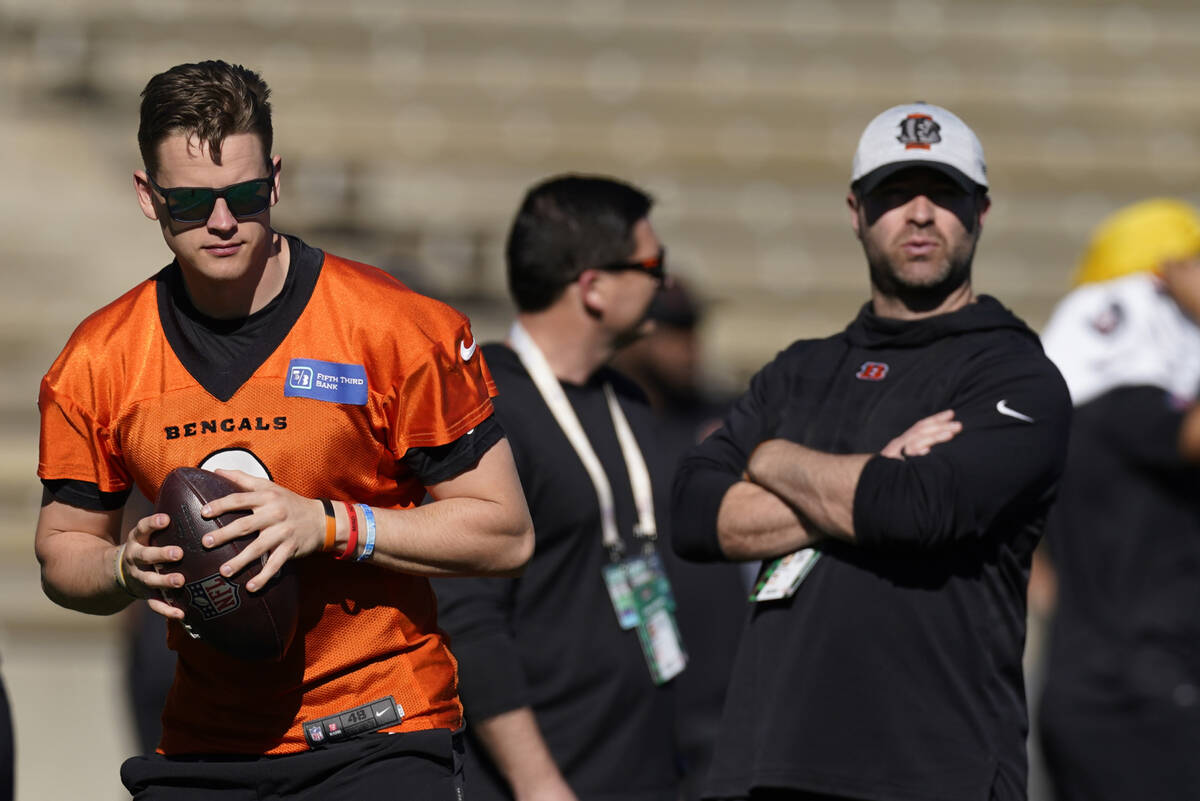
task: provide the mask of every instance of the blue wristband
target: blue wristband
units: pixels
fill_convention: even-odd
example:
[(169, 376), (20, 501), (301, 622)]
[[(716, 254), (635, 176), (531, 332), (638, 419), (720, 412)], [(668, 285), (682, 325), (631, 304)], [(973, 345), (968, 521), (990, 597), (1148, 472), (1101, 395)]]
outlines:
[(366, 535), (363, 550), (355, 560), (360, 562), (370, 559), (374, 550), (376, 535), (376, 523), (373, 510), (371, 507), (365, 504), (355, 504), (362, 510), (366, 526)]

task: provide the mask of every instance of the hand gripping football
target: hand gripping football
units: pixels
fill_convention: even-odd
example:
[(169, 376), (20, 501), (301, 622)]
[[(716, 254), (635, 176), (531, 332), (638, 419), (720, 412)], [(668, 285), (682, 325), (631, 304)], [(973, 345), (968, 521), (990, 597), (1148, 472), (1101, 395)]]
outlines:
[(198, 468), (180, 467), (170, 472), (161, 485), (155, 511), (170, 515), (169, 527), (152, 533), (149, 544), (158, 547), (173, 545), (183, 548), (183, 558), (180, 562), (155, 565), (161, 573), (181, 572), (185, 578), (183, 587), (163, 590), (164, 601), (186, 612), (183, 623), (191, 635), (230, 655), (247, 660), (281, 659), (296, 633), (300, 592), (296, 578), (287, 564), (265, 587), (252, 594), (245, 589), (245, 583), (260, 571), (265, 556), (228, 578), (219, 575), (219, 567), (237, 554), (258, 535), (250, 534), (214, 548), (204, 548), (202, 538), (248, 513), (240, 510), (206, 520), (199, 511), (208, 502), (240, 490), (236, 485), (212, 472)]

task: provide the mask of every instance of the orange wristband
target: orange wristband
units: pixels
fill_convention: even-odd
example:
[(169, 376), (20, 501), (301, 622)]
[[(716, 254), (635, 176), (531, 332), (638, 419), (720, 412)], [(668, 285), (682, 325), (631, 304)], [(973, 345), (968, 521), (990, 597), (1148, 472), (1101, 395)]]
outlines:
[(357, 549), (358, 525), (356, 511), (350, 503), (342, 501), (346, 508), (349, 520), (349, 535), (345, 549), (337, 558), (340, 560), (352, 559)]
[(329, 499), (322, 498), (320, 500), (323, 506), (326, 517), (326, 526), (323, 550), (330, 551), (334, 549), (336, 542), (336, 519), (334, 509), (332, 503)]

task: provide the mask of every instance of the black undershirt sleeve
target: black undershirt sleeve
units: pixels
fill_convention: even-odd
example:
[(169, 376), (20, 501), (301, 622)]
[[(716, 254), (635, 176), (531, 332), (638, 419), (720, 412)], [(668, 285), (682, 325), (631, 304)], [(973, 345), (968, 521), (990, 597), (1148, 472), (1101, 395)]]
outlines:
[[(962, 388), (953, 408), (964, 429), (951, 441), (934, 446), (928, 455), (901, 460), (875, 456), (863, 468), (852, 505), (856, 545), (866, 548), (933, 549), (984, 537), (998, 517), (1014, 507), (1046, 506), (1064, 466), (1071, 413), (1069, 398), (1061, 377), (1024, 353), (1016, 353), (979, 366), (973, 384)], [(1031, 423), (997, 411), (1000, 404), (1031, 419)]]
[(474, 467), (486, 451), (506, 435), (502, 427), (493, 414), (487, 418), (466, 434), (454, 441), (444, 445), (409, 449), (401, 459), (425, 486), (431, 486), (453, 478)]
[(114, 511), (123, 507), (131, 492), (127, 490), (119, 492), (101, 492), (94, 482), (67, 479), (57, 480), (42, 479), (44, 490), (43, 505), (52, 500), (68, 505), (93, 511)]

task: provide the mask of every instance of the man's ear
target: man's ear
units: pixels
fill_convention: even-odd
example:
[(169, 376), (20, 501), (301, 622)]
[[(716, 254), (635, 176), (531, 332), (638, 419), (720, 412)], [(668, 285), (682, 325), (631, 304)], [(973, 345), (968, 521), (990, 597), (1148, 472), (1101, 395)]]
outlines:
[(134, 170), (133, 179), (139, 205), (144, 215), (151, 220), (159, 220), (155, 200), (155, 195), (147, 174), (144, 170)]
[(990, 195), (984, 193), (977, 202), (978, 216), (978, 222), (980, 229), (989, 211), (991, 206)]
[(846, 202), (850, 212), (852, 229), (857, 237), (861, 239), (861, 232), (860, 228), (861, 224), (860, 205), (859, 200), (853, 191), (847, 193)]
[(587, 269), (583, 271), (576, 280), (575, 284), (579, 292), (580, 301), (586, 313), (593, 318), (602, 316), (608, 305), (606, 275), (600, 270)]

